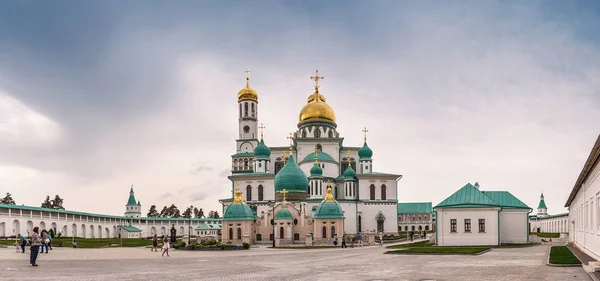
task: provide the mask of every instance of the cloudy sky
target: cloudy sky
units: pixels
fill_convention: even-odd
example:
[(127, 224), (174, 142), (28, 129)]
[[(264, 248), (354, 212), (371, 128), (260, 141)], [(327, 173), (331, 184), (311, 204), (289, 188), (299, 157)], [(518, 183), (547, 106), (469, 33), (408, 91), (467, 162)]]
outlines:
[(38, 206), (47, 195), (61, 194), (67, 209), (122, 215), (131, 183), (144, 206), (144, 215), (150, 204), (204, 207), (221, 211), (218, 199), (228, 197), (231, 185), (228, 180), (237, 132), (237, 92), (244, 84), (244, 68), (252, 69), (252, 85), (260, 95), (259, 120), (266, 125), (265, 142), (272, 146), (286, 145), (286, 135), (295, 129), (299, 113), (313, 87), (310, 78), (316, 68), (325, 77), (321, 89), (338, 116), (338, 128), (349, 146), (361, 145), (361, 128), (369, 127), (369, 143), (374, 152), (374, 169), (404, 175), (398, 186), (400, 201), (432, 201), (435, 205), (468, 182), (480, 182), (482, 190), (508, 190), (534, 209), (543, 190), (551, 213), (564, 212), (563, 206), (600, 129), (600, 4), (591, 1), (280, 1), (0, 1), (0, 193), (11, 192), (18, 204)]

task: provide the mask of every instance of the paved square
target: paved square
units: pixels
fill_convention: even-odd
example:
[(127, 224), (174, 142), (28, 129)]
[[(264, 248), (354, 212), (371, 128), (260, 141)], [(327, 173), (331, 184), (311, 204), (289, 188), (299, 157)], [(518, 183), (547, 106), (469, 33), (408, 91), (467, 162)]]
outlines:
[(164, 258), (159, 254), (140, 248), (88, 249), (56, 248), (48, 254), (40, 255), (37, 269), (28, 265), (29, 254), (16, 254), (13, 249), (0, 249), (0, 280), (146, 280), (301, 280), (459, 280), (463, 281), (498, 280), (554, 280), (558, 281), (575, 280), (591, 280), (581, 267), (549, 267), (545, 265), (549, 246), (537, 246), (529, 248), (509, 249), (497, 249), (479, 256), (428, 256), (384, 255), (384, 248), (370, 246), (362, 248), (346, 249), (278, 249), (254, 248), (248, 251), (200, 252), (172, 251), (170, 258)]

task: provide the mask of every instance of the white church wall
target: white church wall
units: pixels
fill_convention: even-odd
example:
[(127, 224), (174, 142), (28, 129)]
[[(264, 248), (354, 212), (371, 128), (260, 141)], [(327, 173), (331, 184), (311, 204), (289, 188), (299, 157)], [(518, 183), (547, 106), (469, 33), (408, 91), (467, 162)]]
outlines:
[(501, 243), (528, 243), (528, 210), (516, 209), (503, 209), (500, 213), (500, 233)]
[(384, 226), (384, 234), (389, 235), (393, 234), (397, 234), (398, 225), (397, 222), (397, 203), (374, 204), (364, 203), (358, 206), (360, 213), (361, 211), (362, 230), (363, 232), (368, 231), (377, 231), (377, 222), (376, 217), (380, 211), (385, 217)]
[(357, 233), (357, 210), (358, 210), (356, 202), (338, 202), (341, 207), (342, 207), (344, 214), (345, 219), (344, 222), (344, 232), (348, 234)]
[[(501, 208), (437, 208), (437, 222), (437, 246), (457, 246), (480, 245), (498, 245), (498, 212)], [(465, 232), (465, 219), (471, 219), (471, 232)], [(479, 219), (485, 219), (485, 232), (479, 232)], [(456, 219), (456, 232), (451, 232), (451, 219)]]
[(258, 189), (259, 185), (263, 185), (263, 201), (270, 200), (274, 199), (274, 179), (261, 179), (243, 178), (239, 178), (234, 180), (234, 185), (235, 189), (240, 189), (242, 193), (242, 197), (244, 201), (248, 201), (247, 198), (247, 185), (251, 186), (251, 195), (252, 201), (258, 201)]
[(600, 170), (600, 166), (597, 162), (596, 164), (579, 190), (576, 196), (569, 206), (570, 219), (569, 238), (581, 249), (587, 254), (600, 261)]

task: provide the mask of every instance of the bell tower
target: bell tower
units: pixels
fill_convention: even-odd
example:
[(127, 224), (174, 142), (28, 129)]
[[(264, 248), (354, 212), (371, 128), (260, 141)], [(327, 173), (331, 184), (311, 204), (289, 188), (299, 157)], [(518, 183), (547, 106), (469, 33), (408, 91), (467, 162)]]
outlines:
[(238, 109), (239, 131), (237, 143), (237, 153), (252, 153), (254, 149), (258, 144), (258, 95), (256, 91), (249, 86), (250, 71), (246, 69), (246, 86), (238, 92)]

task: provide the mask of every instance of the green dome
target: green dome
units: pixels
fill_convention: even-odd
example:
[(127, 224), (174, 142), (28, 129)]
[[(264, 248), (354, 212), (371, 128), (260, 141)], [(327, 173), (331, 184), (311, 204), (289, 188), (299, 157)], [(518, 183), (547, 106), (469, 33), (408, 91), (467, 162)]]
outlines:
[(344, 170), (343, 177), (346, 178), (355, 178), (356, 174), (356, 172), (352, 169), (353, 168), (349, 165), (345, 171)]
[(319, 204), (315, 212), (314, 219), (329, 219), (344, 218), (343, 211), (341, 207), (335, 200), (332, 194), (331, 187), (328, 187), (326, 196), (324, 200)]
[(276, 214), (274, 219), (277, 220), (292, 220), (294, 219), (290, 212), (286, 209), (280, 209)]
[(274, 182), (275, 188), (275, 192), (283, 191), (284, 188), (287, 191), (299, 191), (306, 192), (308, 187), (308, 178), (300, 168), (295, 162), (293, 155), (290, 155), (288, 160), (285, 166), (279, 171), (275, 177)]
[(302, 162), (313, 162), (317, 160), (317, 157), (319, 161), (327, 161), (336, 162), (329, 154), (322, 152), (320, 152), (316, 153), (314, 152), (306, 156)]
[(267, 147), (262, 139), (261, 140), (260, 142), (254, 150), (255, 157), (258, 159), (262, 159), (269, 158), (271, 154), (271, 150)]
[(256, 216), (252, 209), (242, 200), (241, 196), (242, 192), (238, 189), (236, 192), (236, 196), (233, 203), (228, 206), (225, 210), (223, 217), (224, 222), (225, 221), (249, 220), (255, 220)]
[(127, 205), (125, 206), (136, 206), (137, 204), (136, 200), (134, 196), (134, 192), (132, 186), (130, 190), (130, 195), (128, 199)]
[(321, 177), (323, 174), (323, 170), (318, 163), (319, 162), (315, 162), (315, 163), (311, 169), (310, 170), (311, 177)]
[(368, 159), (372, 158), (373, 153), (371, 149), (370, 149), (365, 141), (364, 145), (358, 150), (358, 154), (361, 160), (362, 159)]

